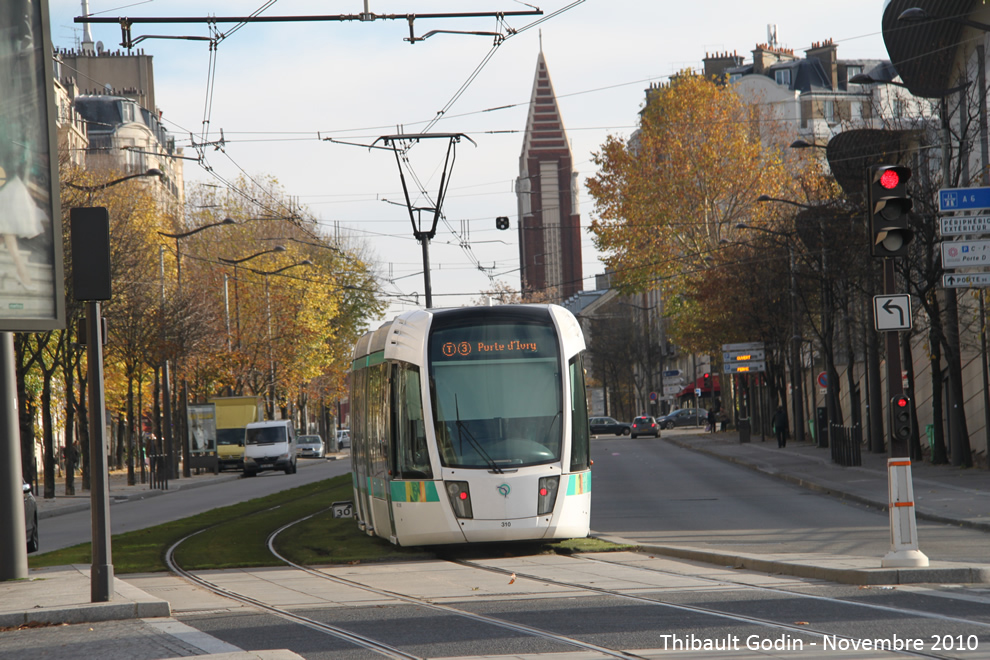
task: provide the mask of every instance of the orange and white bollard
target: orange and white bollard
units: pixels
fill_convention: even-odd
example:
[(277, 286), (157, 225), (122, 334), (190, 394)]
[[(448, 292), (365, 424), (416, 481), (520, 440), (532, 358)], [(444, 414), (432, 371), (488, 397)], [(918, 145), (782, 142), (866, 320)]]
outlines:
[(888, 477), (889, 509), (891, 536), (891, 550), (882, 559), (881, 566), (885, 568), (912, 568), (929, 566), (929, 558), (919, 550), (910, 459), (905, 458), (889, 458), (888, 463)]

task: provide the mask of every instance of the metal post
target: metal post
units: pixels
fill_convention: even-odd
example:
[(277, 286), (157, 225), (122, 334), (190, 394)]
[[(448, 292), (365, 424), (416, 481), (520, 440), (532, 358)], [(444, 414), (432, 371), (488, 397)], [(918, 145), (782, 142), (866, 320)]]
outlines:
[[(979, 43), (976, 48), (978, 68), (978, 88), (980, 97), (979, 108), (979, 119), (981, 166), (981, 181), (983, 186), (990, 186), (990, 131), (988, 127), (985, 48), (983, 43)], [(981, 331), (981, 369), (982, 373), (986, 443), (990, 448), (990, 375), (988, 371), (987, 338), (985, 304), (985, 291), (981, 288), (979, 294)]]
[[(169, 365), (167, 355), (163, 354), (162, 365), (162, 431), (166, 457), (168, 475), (172, 478), (177, 478), (177, 464), (173, 444), (171, 398)], [(164, 247), (161, 246), (160, 253), (162, 315), (161, 340), (163, 352), (165, 348), (165, 308), (166, 302), (164, 272)]]
[(792, 364), (791, 381), (792, 413), (794, 424), (795, 441), (804, 441), (804, 416), (802, 394), (802, 385), (800, 349), (801, 338), (799, 329), (795, 258), (792, 244), (788, 243), (792, 329)]
[(0, 580), (26, 579), (29, 575), (25, 540), (26, 534), (26, 524), (23, 511), (22, 472), (18, 412), (15, 379), (15, 358), (12, 332), (0, 332), (0, 401), (0, 444), (7, 478), (0, 480), (0, 528), (5, 531), (0, 537)]
[[(903, 393), (899, 339), (897, 331), (885, 331), (887, 394), (888, 406), (891, 399)], [(894, 261), (890, 258), (884, 258), (884, 295), (896, 294)], [(900, 440), (890, 433), (889, 457), (910, 457), (909, 448), (906, 441)]]
[(106, 602), (112, 599), (114, 578), (111, 556), (109, 513), (108, 464), (106, 449), (106, 425), (103, 371), (101, 305), (99, 301), (89, 301), (86, 316), (90, 433), (91, 498), (92, 548), (91, 583), (91, 602)]
[(424, 232), (420, 232), (420, 240), (422, 249), (424, 272), (425, 300), (426, 308), (430, 310), (433, 306), (432, 301), (432, 292), (430, 272), (429, 249), (429, 243), (430, 237)]

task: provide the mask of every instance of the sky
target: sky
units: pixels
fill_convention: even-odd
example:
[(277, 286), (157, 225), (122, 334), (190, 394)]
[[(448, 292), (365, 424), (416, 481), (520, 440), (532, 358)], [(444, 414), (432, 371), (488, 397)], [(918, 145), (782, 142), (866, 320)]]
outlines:
[[(545, 14), (506, 18), (514, 33), (495, 49), (492, 36), (438, 33), (411, 44), (407, 21), (252, 23), (233, 31), (230, 23), (216, 25), (225, 35), (212, 54), (206, 41), (147, 38), (137, 46), (153, 56), (156, 100), (165, 126), (191, 157), (190, 133), (198, 143), (225, 139), (222, 150), (207, 148), (205, 164), (185, 161), (186, 183), (225, 184), (240, 175), (276, 178), (329, 235), (360, 243), (372, 255), (390, 304), (386, 316), (425, 306), (422, 249), (413, 236), (395, 156), (391, 151), (365, 148), (381, 136), (399, 133), (463, 133), (472, 140), (458, 143), (441, 222), (429, 249), (434, 307), (469, 305), (500, 281), (519, 289), (516, 180), (537, 58), (542, 47), (580, 179), (584, 289), (595, 289), (594, 276), (604, 271), (588, 228), (595, 208), (583, 182), (596, 173), (592, 157), (610, 135), (626, 138), (632, 133), (648, 87), (688, 67), (699, 71), (706, 53), (736, 52), (750, 62), (754, 45), (767, 41), (768, 25), (775, 24), (780, 45), (801, 54), (813, 43), (833, 39), (840, 58), (888, 59), (879, 30), (883, 0), (833, 0), (825, 5), (785, 0), (701, 0), (691, 3), (662, 0), (552, 0), (527, 4), (514, 0), (275, 0), (89, 0), (90, 14), (103, 17), (228, 17), (249, 15), (265, 7), (264, 16), (355, 15), (367, 9), (375, 15), (529, 11), (537, 5)], [(433, 138), (419, 143), (407, 152), (413, 173), (435, 201), (448, 142)], [(49, 0), (53, 43), (58, 48), (77, 48), (82, 38), (81, 0)], [(497, 31), (495, 18), (415, 20), (417, 38), (432, 30)], [(131, 35), (210, 36), (207, 24), (135, 24)], [(109, 50), (120, 50), (121, 30), (115, 24), (92, 24), (92, 35)], [(409, 181), (413, 206), (432, 205)], [(498, 215), (511, 218), (508, 232), (495, 229)], [(102, 86), (102, 81), (77, 81), (81, 88)]]

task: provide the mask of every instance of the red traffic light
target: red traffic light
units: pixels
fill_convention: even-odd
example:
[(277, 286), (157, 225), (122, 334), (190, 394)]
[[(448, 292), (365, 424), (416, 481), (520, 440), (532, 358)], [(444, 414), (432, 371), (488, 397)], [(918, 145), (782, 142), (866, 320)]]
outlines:
[(899, 408), (906, 408), (908, 405), (908, 399), (903, 396), (899, 396), (901, 397), (896, 397), (894, 401), (896, 406)]
[(900, 183), (900, 175), (896, 169), (886, 169), (881, 175), (879, 182), (884, 189), (891, 190), (897, 187)]

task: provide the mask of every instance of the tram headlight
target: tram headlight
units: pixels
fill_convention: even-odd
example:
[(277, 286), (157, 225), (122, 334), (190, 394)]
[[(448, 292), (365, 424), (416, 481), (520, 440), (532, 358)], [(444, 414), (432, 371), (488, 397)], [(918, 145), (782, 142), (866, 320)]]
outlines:
[(543, 477), (539, 479), (538, 504), (538, 515), (548, 514), (553, 512), (558, 490), (559, 480), (559, 476), (554, 476), (550, 477)]
[(473, 512), (471, 503), (468, 483), (463, 481), (449, 481), (445, 483), (447, 493), (453, 510), (458, 518), (464, 518), (469, 519), (473, 518)]

